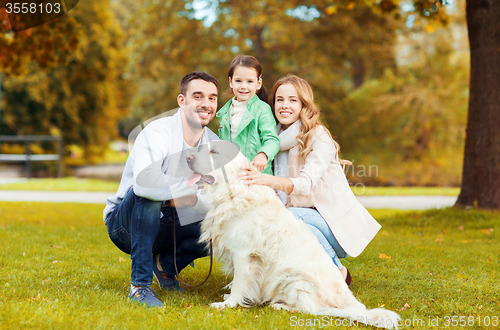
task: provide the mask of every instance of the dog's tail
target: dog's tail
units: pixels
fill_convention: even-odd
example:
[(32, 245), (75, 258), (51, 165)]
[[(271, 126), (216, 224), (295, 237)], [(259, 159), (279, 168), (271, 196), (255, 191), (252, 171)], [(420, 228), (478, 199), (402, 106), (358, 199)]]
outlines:
[(398, 329), (398, 321), (401, 319), (397, 313), (382, 308), (370, 309), (370, 310), (360, 307), (353, 307), (346, 309), (341, 309), (330, 307), (313, 314), (340, 317), (350, 318), (349, 325), (355, 325), (362, 323), (371, 326), (390, 329)]

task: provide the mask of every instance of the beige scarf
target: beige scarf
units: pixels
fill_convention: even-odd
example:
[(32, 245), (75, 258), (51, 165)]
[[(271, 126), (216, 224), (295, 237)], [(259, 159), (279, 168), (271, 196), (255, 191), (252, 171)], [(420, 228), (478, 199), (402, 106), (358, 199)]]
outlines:
[[(294, 148), (298, 144), (296, 138), (300, 131), (300, 122), (301, 121), (297, 120), (290, 126), (284, 131), (280, 122), (277, 127), (278, 135), (280, 143), (280, 150), (276, 156), (274, 162), (274, 172), (275, 176), (286, 178), (292, 177), (296, 177), (299, 173), (288, 173), (291, 172), (297, 172), (296, 169), (290, 168), (288, 163), (290, 159), (289, 154), (290, 149)], [(282, 191), (277, 191), (282, 201), (286, 205), (287, 203), (287, 197), (286, 193)], [(297, 152), (292, 152), (293, 155)]]

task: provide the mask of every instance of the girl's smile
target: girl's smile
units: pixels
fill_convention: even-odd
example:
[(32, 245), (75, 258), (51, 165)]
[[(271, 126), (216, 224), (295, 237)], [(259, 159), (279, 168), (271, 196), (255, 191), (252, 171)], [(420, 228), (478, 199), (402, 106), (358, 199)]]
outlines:
[(235, 96), (236, 100), (241, 102), (249, 99), (253, 97), (256, 93), (262, 86), (262, 79), (257, 76), (258, 72), (254, 69), (241, 66), (237, 66), (234, 71), (233, 76), (229, 78), (229, 84)]

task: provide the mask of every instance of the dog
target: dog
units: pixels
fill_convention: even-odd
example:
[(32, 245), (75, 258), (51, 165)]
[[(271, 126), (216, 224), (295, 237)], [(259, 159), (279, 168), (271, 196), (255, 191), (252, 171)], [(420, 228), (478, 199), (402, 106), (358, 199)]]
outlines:
[(385, 328), (397, 328), (400, 317), (394, 312), (381, 308), (369, 310), (353, 296), (339, 271), (313, 234), (301, 220), (297, 220), (284, 206), (273, 189), (262, 185), (246, 185), (238, 178), (237, 173), (242, 171), (241, 166), (249, 163), (248, 159), (240, 153), (236, 145), (226, 141), (211, 141), (204, 149), (187, 157), (188, 166), (194, 172), (188, 180), (188, 185), (201, 185), (207, 198), (212, 206), (202, 223), (200, 241), (208, 245), (211, 241), (214, 254), (221, 262), (226, 273), (234, 275), (230, 293), (223, 302), (215, 302), (210, 305), (218, 309), (240, 305), (246, 307), (269, 303), (275, 309), (295, 310), (314, 315), (323, 315), (349, 318), (357, 322)]

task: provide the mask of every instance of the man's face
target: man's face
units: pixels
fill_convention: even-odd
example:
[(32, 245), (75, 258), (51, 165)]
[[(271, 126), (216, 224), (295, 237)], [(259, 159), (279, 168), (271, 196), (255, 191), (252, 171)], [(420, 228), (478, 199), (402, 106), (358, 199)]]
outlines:
[(196, 79), (189, 82), (186, 91), (186, 95), (180, 94), (178, 96), (178, 103), (180, 107), (184, 109), (185, 118), (188, 125), (195, 129), (203, 128), (209, 124), (216, 114), (218, 93), (215, 84), (200, 79)]

